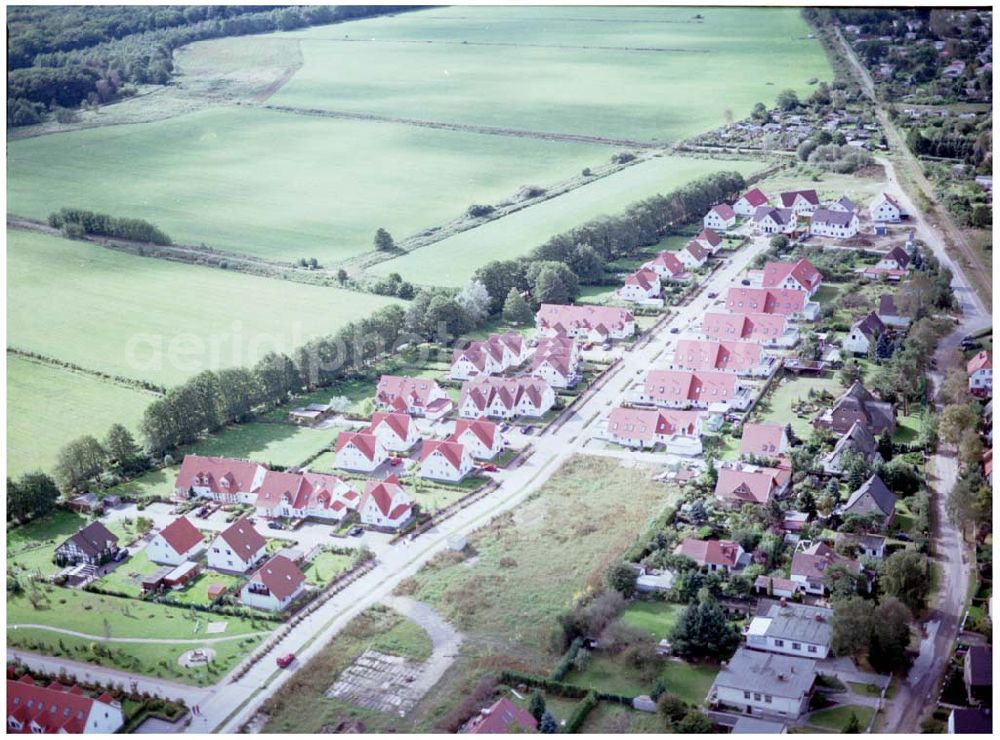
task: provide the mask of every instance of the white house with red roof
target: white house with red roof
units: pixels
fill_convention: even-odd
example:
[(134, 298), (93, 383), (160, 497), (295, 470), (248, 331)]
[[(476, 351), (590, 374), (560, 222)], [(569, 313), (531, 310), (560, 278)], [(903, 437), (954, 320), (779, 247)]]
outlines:
[(245, 573), (264, 558), (266, 554), (266, 539), (258, 533), (252, 524), (245, 517), (237, 520), (219, 534), (211, 543), (207, 552), (207, 564), (211, 568), (223, 571)]
[(736, 542), (725, 540), (702, 540), (687, 538), (676, 546), (674, 554), (690, 558), (701, 568), (705, 568), (710, 572), (730, 573), (737, 568), (744, 553), (743, 548)]
[(371, 473), (389, 458), (388, 452), (377, 436), (366, 429), (360, 432), (352, 432), (344, 431), (339, 433), (335, 448), (335, 463), (336, 467), (347, 470)]
[(727, 507), (738, 508), (747, 503), (764, 505), (774, 497), (779, 497), (787, 491), (791, 480), (791, 470), (786, 468), (772, 468), (739, 464), (718, 468), (718, 478), (714, 493), (719, 502)]
[(769, 262), (765, 265), (761, 287), (768, 288), (788, 289), (805, 291), (810, 297), (814, 296), (822, 283), (822, 275), (808, 259), (803, 258), (793, 263), (789, 262)]
[(786, 289), (776, 289), (745, 287), (732, 287), (727, 291), (726, 308), (733, 314), (753, 313), (778, 314), (785, 316), (787, 321), (813, 320), (817, 318), (820, 307), (818, 303), (809, 300), (806, 291)]
[(704, 227), (723, 232), (736, 225), (736, 214), (732, 207), (726, 203), (722, 203), (712, 207), (704, 217), (703, 221)]
[(773, 208), (769, 206), (762, 206), (755, 209), (752, 220), (755, 229), (758, 233), (767, 234), (789, 234), (795, 231), (797, 224), (797, 216), (791, 208)]
[(463, 444), (453, 438), (445, 440), (427, 440), (423, 443), (420, 456), (420, 466), (418, 475), (423, 478), (453, 482), (460, 481), (473, 470), (474, 466), (471, 451)]
[(532, 358), (530, 374), (545, 381), (554, 388), (566, 388), (574, 385), (580, 380), (580, 355), (579, 348), (575, 341), (565, 336), (541, 337), (537, 342)]
[(381, 481), (370, 480), (366, 484), (358, 509), (361, 521), (364, 524), (390, 530), (399, 530), (414, 516), (412, 501), (396, 476), (392, 475)]
[(869, 213), (872, 221), (876, 223), (897, 223), (901, 220), (902, 210), (898, 202), (891, 196), (884, 192), (878, 195), (869, 207)]
[(739, 197), (733, 205), (733, 209), (737, 215), (745, 217), (751, 217), (757, 208), (769, 205), (769, 198), (758, 188), (753, 188)]
[(283, 555), (277, 554), (266, 561), (248, 580), (241, 590), (240, 597), (243, 604), (251, 607), (279, 613), (284, 610), (305, 591), (305, 576), (294, 562)]
[(798, 330), (793, 326), (788, 325), (784, 316), (780, 314), (707, 312), (703, 317), (701, 331), (703, 336), (709, 339), (721, 341), (727, 340), (736, 341), (740, 340), (756, 342), (766, 347), (790, 347), (795, 345), (798, 340)]
[(431, 420), (438, 420), (451, 411), (454, 405), (449, 396), (434, 380), (404, 376), (382, 375), (377, 387), (375, 399), (376, 406), (381, 409), (398, 411), (425, 417)]
[(224, 503), (253, 503), (260, 485), (267, 470), (264, 466), (250, 461), (194, 455), (186, 455), (183, 461), (175, 483), (175, 496), (184, 499), (194, 496), (203, 497)]
[(969, 378), (969, 387), (974, 395), (992, 396), (992, 362), (990, 352), (984, 350), (979, 352), (967, 362), (967, 371)]
[(370, 425), (366, 431), (375, 436), (386, 450), (396, 452), (404, 452), (413, 447), (420, 438), (415, 422), (408, 414), (401, 412), (376, 412), (372, 415)]
[(647, 262), (642, 266), (646, 270), (650, 270), (657, 274), (661, 281), (666, 280), (681, 282), (688, 280), (690, 276), (687, 272), (687, 268), (674, 252), (665, 250), (658, 253), (654, 259)]
[(501, 373), (524, 362), (528, 355), (528, 347), (522, 336), (514, 331), (489, 336), (486, 340), (472, 342), (464, 349), (454, 351), (449, 375), (452, 379), (463, 380), (478, 376)]
[(781, 208), (791, 209), (797, 215), (808, 215), (813, 213), (820, 205), (820, 201), (816, 190), (812, 189), (805, 190), (781, 192), (778, 197)]
[(650, 269), (642, 268), (625, 278), (624, 285), (619, 291), (620, 298), (625, 301), (643, 303), (657, 302), (661, 304), (660, 296), (662, 288), (658, 274)]
[(177, 518), (154, 535), (150, 540), (145, 549), (148, 559), (155, 563), (175, 566), (198, 557), (206, 548), (204, 538), (200, 531), (185, 517), (181, 516)]
[(767, 423), (745, 423), (743, 427), (740, 446), (740, 452), (744, 455), (767, 456), (767, 457), (784, 455), (789, 450), (789, 443), (786, 425)]
[(45, 685), (38, 683), (26, 673), (19, 679), (7, 678), (6, 704), (8, 733), (29, 734), (111, 734), (117, 732), (125, 722), (120, 703), (106, 691), (96, 698), (89, 696), (77, 685), (68, 686), (55, 681)]
[(711, 228), (706, 228), (701, 231), (691, 240), (700, 246), (710, 254), (715, 254), (722, 245), (722, 237), (716, 231)]
[(614, 443), (631, 448), (648, 449), (662, 443), (668, 453), (690, 456), (696, 456), (702, 453), (701, 435), (702, 431), (701, 413), (697, 411), (670, 409), (653, 409), (634, 407), (618, 407), (611, 412), (606, 427), (606, 437)]
[(473, 419), (484, 417), (509, 419), (520, 416), (542, 417), (555, 404), (555, 393), (546, 381), (535, 377), (502, 378), (498, 377), (482, 377), (467, 381), (463, 384), (459, 406), (459, 413), (462, 418)]
[(600, 342), (625, 339), (635, 334), (635, 320), (631, 311), (621, 308), (606, 306), (549, 304), (542, 304), (536, 314), (536, 327), (541, 336), (549, 336), (564, 335), (572, 339)]
[(353, 487), (338, 476), (308, 471), (294, 474), (270, 471), (266, 477), (256, 503), (256, 514), (270, 518), (309, 518), (327, 521), (340, 521), (352, 510), (356, 508), (360, 495)]
[(669, 408), (700, 408), (715, 411), (739, 410), (749, 406), (750, 396), (740, 378), (735, 373), (714, 371), (665, 370), (656, 369), (648, 371), (642, 388), (638, 393), (638, 402)]
[(482, 419), (471, 420), (467, 419), (460, 419), (455, 422), (454, 430), (451, 438), (463, 445), (475, 459), (490, 460), (500, 453), (503, 448), (503, 439), (498, 427), (495, 423)]
[(757, 342), (747, 341), (679, 339), (673, 357), (673, 368), (700, 371), (710, 370), (731, 372), (746, 376), (758, 376), (768, 374), (772, 363), (764, 356), (762, 346)]
[(707, 261), (710, 252), (701, 243), (692, 240), (682, 249), (677, 252), (677, 258), (683, 264), (686, 269), (691, 270), (696, 269), (704, 265)]

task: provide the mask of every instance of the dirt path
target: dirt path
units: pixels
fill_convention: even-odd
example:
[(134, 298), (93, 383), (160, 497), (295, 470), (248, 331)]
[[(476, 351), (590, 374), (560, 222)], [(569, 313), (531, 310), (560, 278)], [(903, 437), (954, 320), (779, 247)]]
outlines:
[(258, 632), (212, 638), (202, 638), (196, 637), (180, 639), (121, 637), (104, 637), (41, 624), (21, 623), (17, 624), (8, 624), (8, 629), (37, 629), (89, 640), (113, 643), (170, 644), (184, 645), (208, 643), (218, 643), (244, 639), (248, 637), (270, 635), (272, 632)]
[(412, 620), (427, 632), (431, 639), (433, 648), (431, 656), (424, 662), (422, 671), (416, 681), (414, 687), (422, 696), (440, 680), (456, 658), (464, 636), (456, 630), (431, 606), (408, 597), (389, 595), (382, 599), (382, 603), (397, 611)]

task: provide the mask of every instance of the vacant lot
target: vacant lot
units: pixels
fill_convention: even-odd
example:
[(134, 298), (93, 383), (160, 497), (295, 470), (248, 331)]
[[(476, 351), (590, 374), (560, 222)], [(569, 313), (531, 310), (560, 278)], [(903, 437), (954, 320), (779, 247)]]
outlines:
[(806, 38), (809, 30), (796, 9), (700, 9), (700, 22), (692, 8), (463, 7), (437, 9), (331, 27), (317, 27), (285, 35), (300, 40), (304, 66), (270, 101), (274, 103), (539, 131), (670, 141), (723, 124), (729, 110), (736, 118), (747, 116), (756, 101), (772, 103), (780, 90), (791, 87), (804, 94), (811, 79), (829, 79), (831, 72), (818, 40)]
[[(371, 249), (377, 228), (386, 227), (397, 239), (459, 216), (473, 202), (494, 202), (514, 194), (522, 185), (554, 182), (607, 160), (614, 151), (603, 146), (489, 136), (400, 125), (336, 120), (249, 108), (211, 109), (162, 121), (77, 131), (11, 142), (8, 159), (8, 212), (41, 219), (60, 207), (73, 206), (151, 220), (177, 241), (283, 260), (316, 257), (324, 266)], [(187, 290), (194, 307), (211, 295)]]
[(312, 337), (325, 334), (392, 301), (377, 296), (178, 264), (120, 253), (85, 242), (77, 242), (24, 231), (8, 231), (9, 309), (8, 344), (79, 364), (84, 367), (165, 384), (179, 383), (202, 369), (250, 364), (270, 350), (290, 351)]
[(378, 274), (396, 272), (417, 283), (436, 285), (459, 285), (469, 278), (479, 266), (492, 259), (508, 259), (525, 254), (551, 237), (599, 216), (620, 213), (630, 204), (650, 195), (669, 192), (694, 179), (722, 170), (736, 170), (748, 175), (763, 168), (763, 163), (738, 160), (718, 160), (663, 156), (635, 165), (549, 200), (411, 252), (404, 256), (381, 263), (371, 270)]
[(102, 437), (112, 423), (120, 422), (135, 432), (144, 410), (155, 397), (149, 393), (110, 383), (91, 376), (7, 354), (7, 473), (12, 476), (39, 469), (50, 473), (60, 447), (80, 435), (91, 434)]

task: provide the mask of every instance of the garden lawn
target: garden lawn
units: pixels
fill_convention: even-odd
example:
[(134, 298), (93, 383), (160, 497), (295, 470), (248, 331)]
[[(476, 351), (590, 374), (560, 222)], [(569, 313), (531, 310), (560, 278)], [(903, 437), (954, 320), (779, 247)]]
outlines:
[(660, 677), (663, 681), (668, 691), (694, 706), (701, 704), (705, 699), (719, 670), (718, 666), (703, 664), (693, 664), (677, 660), (670, 660), (661, 672)]
[(642, 694), (649, 694), (653, 684), (642, 679), (636, 670), (626, 665), (621, 656), (615, 656), (594, 652), (583, 671), (573, 671), (566, 677), (566, 682), (601, 692), (633, 697)]
[[(151, 122), (71, 131), (11, 142), (8, 152), (8, 212), (41, 220), (61, 207), (76, 207), (152, 221), (180, 244), (202, 245), (286, 262), (315, 256), (326, 267), (371, 249), (375, 231), (382, 226), (398, 239), (459, 217), (472, 203), (494, 203), (513, 195), (522, 185), (555, 183), (608, 160), (615, 150), (603, 145), (474, 134), (387, 123), (342, 120), (247, 107), (224, 106)], [(204, 300), (235, 299), (227, 290), (219, 298), (188, 288), (192, 306), (204, 307)], [(343, 86), (347, 71), (334, 62), (320, 73)], [(260, 301), (254, 304), (273, 310), (281, 301)], [(254, 300), (253, 294), (235, 298)], [(252, 45), (255, 36), (241, 41)]]
[(663, 733), (666, 728), (664, 721), (658, 714), (639, 711), (626, 706), (601, 701), (588, 715), (578, 732), (582, 734), (608, 736), (612, 735), (640, 733)]
[(325, 448), (332, 447), (337, 434), (337, 429), (321, 430), (287, 424), (265, 423), (249, 423), (230, 427), (213, 436), (185, 447), (174, 456), (180, 460), (187, 454), (248, 459), (268, 465), (295, 466)]
[(220, 573), (213, 570), (204, 570), (198, 577), (182, 590), (168, 592), (167, 597), (171, 600), (187, 605), (191, 604), (205, 606), (209, 606), (212, 602), (208, 595), (208, 586), (215, 584), (220, 584), (226, 586), (226, 593), (238, 595), (239, 591), (246, 579), (236, 575)]
[(180, 465), (174, 465), (145, 473), (129, 481), (116, 485), (107, 491), (108, 495), (128, 496), (140, 500), (146, 498), (161, 497), (168, 499), (173, 495), (177, 477), (180, 469)]
[(135, 597), (139, 597), (141, 592), (141, 582), (143, 578), (152, 574), (162, 566), (149, 560), (147, 553), (144, 549), (132, 555), (111, 572), (99, 580), (96, 585), (105, 590), (118, 592)]
[(301, 569), (308, 583), (320, 587), (324, 586), (340, 574), (350, 569), (354, 560), (351, 555), (335, 553), (329, 550), (323, 550)]
[(651, 601), (633, 601), (626, 609), (621, 618), (623, 623), (652, 635), (656, 641), (664, 639), (679, 619), (685, 607), (681, 605), (663, 602)]
[(790, 423), (796, 435), (804, 440), (810, 436), (812, 428), (811, 421), (815, 414), (808, 414), (800, 417), (791, 409), (794, 402), (808, 400), (809, 390), (827, 390), (836, 397), (845, 390), (838, 376), (829, 373), (822, 377), (802, 377), (786, 376), (784, 382), (777, 386), (755, 411), (756, 422)]
[[(330, 334), (347, 322), (365, 316), (395, 300), (362, 293), (296, 283), (130, 255), (90, 244), (19, 230), (8, 230), (8, 344), (74, 363), (86, 368), (167, 385), (182, 382), (202, 369), (251, 365), (270, 350), (290, 352), (313, 337)], [(23, 409), (38, 397), (17, 398), (18, 385), (13, 385), (11, 399), (15, 409)], [(126, 423), (137, 418), (137, 411), (125, 408), (120, 418)], [(73, 421), (78, 417), (70, 399), (64, 399)], [(24, 141), (51, 140), (49, 136)], [(71, 432), (73, 438), (86, 429)], [(58, 386), (50, 394), (57, 398)]]
[(697, 178), (721, 171), (734, 170), (749, 174), (763, 168), (763, 162), (736, 160), (717, 160), (663, 156), (639, 163), (548, 200), (376, 265), (370, 270), (379, 276), (398, 271), (405, 279), (419, 284), (459, 286), (469, 279), (478, 267), (493, 259), (509, 259), (524, 255), (554, 236), (603, 215), (613, 215), (624, 211), (630, 204), (654, 194), (670, 192)]
[[(896, 420), (896, 431), (892, 438), (894, 443), (907, 444), (916, 442), (919, 438), (923, 430), (922, 407), (916, 404), (911, 404), (909, 415), (898, 414)], [(900, 406), (899, 410), (901, 413), (902, 409)]]
[(871, 707), (859, 705), (845, 705), (817, 711), (805, 719), (808, 724), (837, 731), (843, 731), (849, 722), (851, 714), (855, 714), (863, 731), (867, 726), (872, 717), (873, 711)]
[(54, 556), (55, 548), (71, 535), (87, 524), (90, 520), (79, 513), (57, 510), (46, 516), (22, 526), (7, 530), (6, 551), (8, 570), (12, 567), (29, 573), (36, 572), (43, 576), (54, 574), (61, 569), (52, 562)]
[[(13, 477), (36, 470), (52, 473), (60, 447), (82, 435), (89, 434), (102, 438), (113, 423), (122, 423), (135, 434), (146, 406), (157, 398), (154, 394), (105, 381), (89, 375), (34, 361), (7, 353), (7, 474)], [(8, 327), (12, 327), (16, 320), (10, 317)], [(11, 284), (11, 291), (18, 289)]]

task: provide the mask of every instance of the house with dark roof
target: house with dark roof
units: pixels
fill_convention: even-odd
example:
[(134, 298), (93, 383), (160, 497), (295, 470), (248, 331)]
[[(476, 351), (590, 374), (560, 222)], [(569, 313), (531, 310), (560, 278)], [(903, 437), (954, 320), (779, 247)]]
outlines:
[(186, 517), (182, 516), (177, 518), (154, 535), (144, 549), (148, 559), (155, 563), (175, 566), (198, 557), (205, 550), (205, 543), (203, 535)]
[(730, 205), (725, 203), (721, 203), (712, 207), (704, 217), (703, 222), (705, 228), (711, 229), (717, 232), (723, 232), (735, 226), (736, 222), (736, 213)]
[(703, 228), (691, 241), (699, 245), (709, 253), (714, 254), (722, 246), (722, 237), (716, 231), (711, 228)]
[(111, 734), (116, 732), (125, 724), (121, 704), (105, 691), (96, 698), (86, 694), (78, 685), (65, 685), (54, 680), (46, 686), (36, 682), (30, 675), (26, 674), (19, 679), (8, 678), (6, 696), (7, 732), (13, 734)]
[(808, 709), (817, 677), (815, 660), (755, 650), (740, 648), (728, 662), (723, 664), (713, 683), (708, 696), (708, 704), (718, 703), (737, 708), (741, 713), (757, 715), (797, 718)]
[(245, 573), (264, 558), (266, 554), (266, 540), (254, 527), (247, 518), (243, 517), (235, 521), (214, 539), (208, 548), (207, 561), (209, 567), (223, 571)]
[(852, 425), (846, 434), (838, 439), (832, 452), (823, 458), (822, 462), (824, 470), (828, 475), (839, 475), (844, 472), (843, 465), (846, 453), (851, 452), (858, 454), (867, 463), (872, 466), (878, 465), (882, 460), (881, 456), (878, 450), (878, 443), (867, 427), (856, 421)]
[(887, 270), (907, 270), (912, 260), (909, 255), (902, 247), (896, 246), (882, 256), (876, 265), (876, 269)]
[(992, 735), (992, 718), (991, 711), (983, 708), (954, 708), (949, 716), (948, 725), (948, 734), (971, 734)]
[(240, 597), (243, 604), (251, 607), (280, 613), (305, 591), (305, 576), (294, 562), (282, 554), (277, 554), (267, 560), (248, 580), (241, 590)]
[(781, 192), (778, 197), (781, 207), (791, 209), (797, 214), (807, 215), (813, 213), (819, 206), (819, 198), (815, 189), (806, 189), (808, 190), (791, 191)]
[(756, 231), (763, 234), (789, 234), (796, 230), (797, 218), (795, 212), (789, 208), (773, 208), (769, 206), (762, 206), (755, 209), (752, 218), (752, 222)]
[(833, 406), (813, 421), (814, 426), (831, 429), (833, 432), (841, 434), (848, 432), (854, 423), (860, 423), (873, 435), (877, 436), (888, 430), (890, 435), (896, 433), (895, 408), (892, 404), (878, 400), (856, 380), (849, 389), (835, 402)]
[(992, 648), (986, 644), (970, 646), (965, 656), (963, 670), (963, 679), (970, 704), (991, 705), (992, 693)]
[(887, 331), (885, 326), (874, 311), (853, 323), (849, 332), (842, 342), (843, 349), (856, 355), (867, 355), (874, 346), (879, 336)]
[(766, 615), (754, 617), (747, 629), (746, 635), (747, 647), (770, 652), (824, 660), (830, 652), (832, 609), (786, 602), (771, 605)]
[[(835, 565), (842, 565), (857, 576), (863, 574), (860, 561), (850, 559), (837, 554), (830, 546), (822, 542), (815, 542), (797, 551), (793, 555), (790, 571), (790, 580), (794, 582), (806, 593), (821, 596), (826, 594), (825, 576), (827, 571)], [(800, 547), (805, 544), (800, 542)]]
[(873, 474), (864, 484), (851, 494), (847, 502), (838, 508), (838, 513), (845, 518), (852, 515), (866, 517), (874, 515), (879, 517), (883, 527), (887, 527), (892, 523), (895, 513), (896, 496), (888, 488), (877, 474)]
[(100, 522), (95, 520), (72, 535), (56, 548), (55, 553), (56, 561), (60, 566), (82, 564), (98, 566), (109, 562), (118, 552), (118, 537), (112, 533)]
[(711, 252), (696, 240), (690, 240), (685, 247), (677, 252), (677, 257), (687, 270), (695, 269), (702, 266), (706, 263)]
[(892, 294), (887, 294), (880, 295), (879, 306), (877, 312), (878, 318), (887, 326), (897, 328), (905, 328), (909, 326), (911, 322), (911, 318), (903, 313), (898, 307)]
[(538, 729), (538, 723), (529, 712), (519, 707), (506, 697), (502, 697), (488, 708), (483, 709), (466, 723), (461, 729), (461, 733), (474, 734), (492, 734), (535, 733)]
[(820, 208), (813, 213), (810, 223), (810, 233), (814, 236), (827, 237), (837, 239), (848, 239), (857, 235), (859, 228), (859, 220), (857, 214), (853, 211), (845, 211)]
[(842, 195), (838, 200), (828, 203), (826, 208), (832, 211), (841, 212), (856, 212), (858, 209), (855, 203), (846, 195)]

